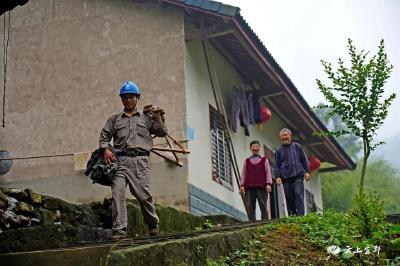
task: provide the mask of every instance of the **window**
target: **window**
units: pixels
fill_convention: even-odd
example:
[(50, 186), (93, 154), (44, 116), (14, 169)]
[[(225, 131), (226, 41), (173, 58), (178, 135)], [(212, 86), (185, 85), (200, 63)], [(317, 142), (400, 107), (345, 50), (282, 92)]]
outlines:
[(212, 171), (212, 178), (216, 181), (225, 186), (233, 190), (232, 183), (232, 165), (230, 157), (228, 143), (225, 137), (224, 132), (224, 125), (225, 123), (223, 115), (221, 114), (211, 106), (209, 107), (210, 121), (211, 149)]

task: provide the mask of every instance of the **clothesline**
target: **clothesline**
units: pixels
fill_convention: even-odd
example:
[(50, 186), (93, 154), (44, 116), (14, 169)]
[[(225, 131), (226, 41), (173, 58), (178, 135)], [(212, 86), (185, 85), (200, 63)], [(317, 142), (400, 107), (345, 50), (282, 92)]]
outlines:
[[(68, 153), (64, 154), (46, 155), (30, 156), (18, 157), (0, 158), (0, 161), (13, 160), (19, 160), (34, 159), (49, 158), (62, 157), (73, 156), (77, 154), (82, 154), (86, 153), (90, 154), (93, 152), (79, 152), (77, 153)], [(187, 150), (174, 149), (159, 147), (153, 147), (152, 151), (167, 151), (181, 153), (186, 154), (190, 152)]]

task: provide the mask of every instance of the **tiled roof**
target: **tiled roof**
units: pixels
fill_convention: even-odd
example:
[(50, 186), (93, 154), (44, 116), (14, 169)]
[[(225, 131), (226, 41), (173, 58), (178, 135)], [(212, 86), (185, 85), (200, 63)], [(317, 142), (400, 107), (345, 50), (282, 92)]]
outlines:
[(185, 4), (186, 5), (196, 7), (205, 10), (228, 16), (234, 16), (239, 13), (240, 9), (237, 7), (232, 6), (221, 3), (222, 2), (203, 0), (178, 0), (175, 2), (181, 2)]
[(11, 10), (20, 5), (21, 6), (26, 4), (29, 0), (2, 0), (2, 1), (0, 5), (0, 15), (1, 15), (6, 12)]

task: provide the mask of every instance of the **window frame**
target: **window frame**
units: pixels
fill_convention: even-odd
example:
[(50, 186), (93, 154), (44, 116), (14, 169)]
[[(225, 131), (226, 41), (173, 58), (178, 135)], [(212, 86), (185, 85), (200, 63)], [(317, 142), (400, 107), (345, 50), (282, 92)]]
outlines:
[[(214, 166), (213, 159), (214, 161), (213, 153), (214, 155), (213, 149), (214, 145), (213, 144), (213, 133), (212, 131), (213, 127), (213, 123), (212, 119), (215, 119), (216, 116), (219, 116), (221, 120), (216, 122), (220, 122), (224, 126), (225, 122), (224, 115), (221, 113), (215, 108), (210, 104), (209, 105), (209, 130), (210, 138), (211, 168), (211, 174), (212, 180), (232, 191), (234, 191), (233, 184), (233, 166), (232, 161), (229, 154), (229, 146), (224, 134), (223, 129), (222, 128), (223, 139), (225, 143), (225, 147), (227, 155), (225, 156), (229, 161), (230, 166), (229, 167), (229, 172), (230, 182), (227, 181), (217, 176), (215, 176), (214, 170)], [(224, 169), (225, 171), (228, 169)]]

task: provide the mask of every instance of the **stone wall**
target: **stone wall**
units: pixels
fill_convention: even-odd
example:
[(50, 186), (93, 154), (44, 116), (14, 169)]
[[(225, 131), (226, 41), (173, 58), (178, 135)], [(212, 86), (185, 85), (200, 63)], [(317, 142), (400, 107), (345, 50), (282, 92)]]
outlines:
[[(105, 241), (110, 236), (112, 224), (111, 211), (111, 199), (105, 199), (101, 202), (93, 202), (89, 204), (72, 204), (57, 198), (35, 193), (31, 189), (21, 190), (4, 188), (0, 187), (0, 253), (39, 250), (62, 247), (87, 242)], [(167, 207), (156, 204), (156, 212), (160, 219), (160, 232), (164, 234), (169, 233), (189, 231), (203, 226), (207, 220), (214, 221), (213, 217), (199, 217)], [(144, 222), (142, 213), (136, 200), (129, 199), (127, 203), (128, 217), (128, 237), (144, 236), (148, 234), (148, 229)], [(223, 222), (234, 223), (234, 220), (216, 216), (215, 222)]]

